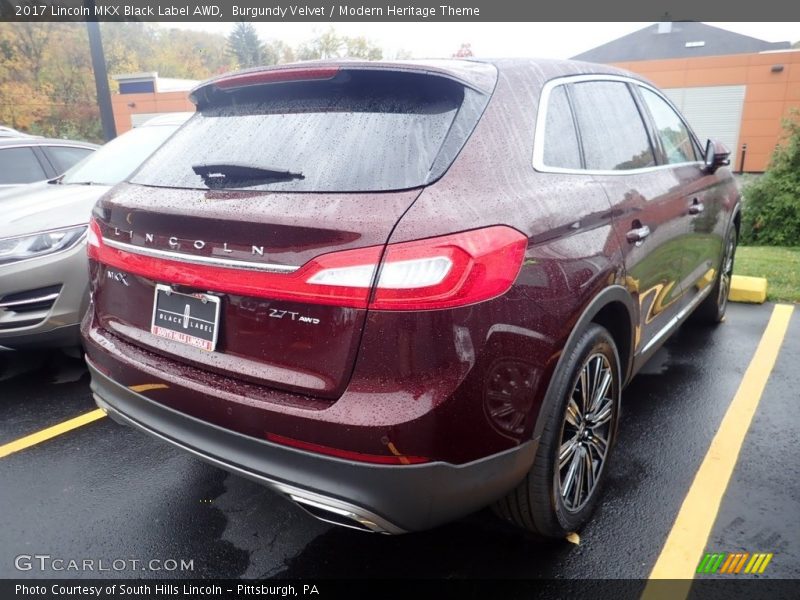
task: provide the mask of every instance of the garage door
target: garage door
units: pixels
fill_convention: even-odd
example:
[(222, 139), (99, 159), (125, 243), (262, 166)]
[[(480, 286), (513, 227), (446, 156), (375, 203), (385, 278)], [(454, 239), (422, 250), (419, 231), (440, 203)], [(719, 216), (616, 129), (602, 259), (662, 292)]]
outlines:
[(662, 89), (684, 115), (699, 138), (703, 145), (708, 138), (717, 139), (727, 146), (734, 156), (738, 154), (738, 143), (746, 86), (739, 85), (735, 86), (718, 86)]
[(164, 112), (160, 113), (139, 113), (131, 115), (131, 124), (133, 128), (139, 127), (151, 119), (157, 117), (162, 116), (168, 114), (172, 114), (177, 115), (182, 113), (176, 112)]

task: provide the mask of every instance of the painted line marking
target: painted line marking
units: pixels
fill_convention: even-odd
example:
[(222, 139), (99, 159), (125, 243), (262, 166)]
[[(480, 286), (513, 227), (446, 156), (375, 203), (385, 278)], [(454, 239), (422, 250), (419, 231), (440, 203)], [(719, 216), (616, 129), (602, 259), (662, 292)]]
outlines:
[(159, 389), (165, 389), (169, 386), (165, 384), (155, 383), (157, 384), (143, 384), (131, 386), (130, 385), (128, 389), (132, 391), (141, 393), (142, 392), (154, 390)]
[(775, 305), (770, 319), (736, 393), (728, 408), (679, 511), (661, 552), (650, 574), (648, 583), (640, 598), (649, 600), (664, 597), (665, 588), (652, 580), (666, 579), (683, 581), (670, 583), (668, 596), (673, 600), (680, 600), (688, 595), (698, 562), (703, 553), (751, 422), (776, 361), (794, 309), (791, 305)]
[[(26, 436), (4, 445), (0, 446), (0, 459), (43, 442), (100, 419), (106, 416), (106, 412), (99, 408)], [(168, 388), (169, 385), (158, 383), (129, 386), (129, 389), (135, 392), (142, 392)]]
[(92, 422), (105, 417), (105, 412), (100, 409), (96, 409), (24, 437), (4, 445), (0, 447), (0, 458), (2, 458), (58, 436)]

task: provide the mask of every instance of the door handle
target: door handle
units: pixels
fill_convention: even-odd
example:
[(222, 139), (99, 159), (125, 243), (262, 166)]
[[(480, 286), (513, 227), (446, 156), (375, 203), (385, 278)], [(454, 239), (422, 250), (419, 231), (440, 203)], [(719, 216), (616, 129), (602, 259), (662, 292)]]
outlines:
[(631, 230), (626, 233), (626, 238), (629, 243), (634, 243), (638, 245), (642, 243), (645, 238), (649, 236), (651, 232), (650, 228), (646, 224), (639, 227)]
[(701, 214), (704, 210), (704, 205), (695, 198), (689, 208), (689, 214), (694, 215)]

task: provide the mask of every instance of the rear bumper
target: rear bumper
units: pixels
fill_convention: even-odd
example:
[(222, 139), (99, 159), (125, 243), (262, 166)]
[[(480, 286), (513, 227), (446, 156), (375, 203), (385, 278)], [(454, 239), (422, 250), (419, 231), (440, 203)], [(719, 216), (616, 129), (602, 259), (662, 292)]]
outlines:
[(503, 496), (522, 480), (532, 464), (535, 451), (534, 442), (528, 442), (510, 450), (468, 463), (457, 465), (442, 462), (393, 466), (368, 464), (329, 457), (272, 443), (225, 429), (161, 405), (115, 382), (88, 362), (92, 377), (91, 386), (97, 404), (116, 420), (135, 427), (192, 453), (205, 461), (263, 484), (291, 498), (319, 518), (369, 531), (394, 534), (427, 529), (466, 515)]

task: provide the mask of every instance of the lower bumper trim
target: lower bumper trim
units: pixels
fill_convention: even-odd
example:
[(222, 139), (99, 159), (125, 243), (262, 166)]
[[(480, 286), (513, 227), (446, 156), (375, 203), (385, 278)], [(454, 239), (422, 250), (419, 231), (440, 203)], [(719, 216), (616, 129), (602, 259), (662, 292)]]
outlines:
[(321, 455), (246, 436), (185, 414), (158, 403), (117, 383), (101, 372), (87, 359), (92, 378), (91, 387), (97, 404), (115, 420), (131, 426), (189, 452), (207, 462), (260, 483), (286, 496), (316, 517), (332, 523), (366, 531), (395, 534), (428, 529), (476, 511), (502, 496), (518, 484), (530, 469), (535, 451), (534, 442), (528, 442), (510, 450), (462, 465), (438, 462), (410, 465), (375, 465)]

